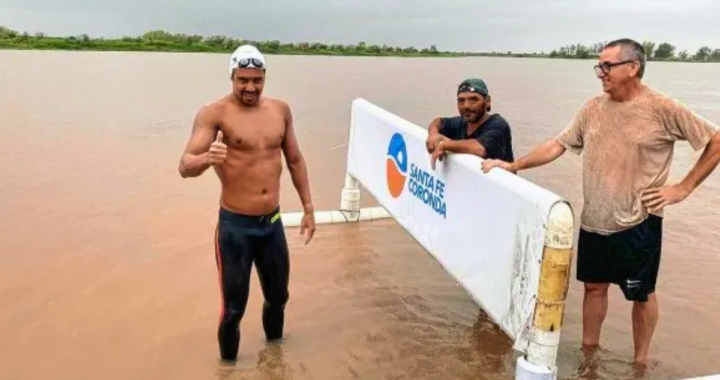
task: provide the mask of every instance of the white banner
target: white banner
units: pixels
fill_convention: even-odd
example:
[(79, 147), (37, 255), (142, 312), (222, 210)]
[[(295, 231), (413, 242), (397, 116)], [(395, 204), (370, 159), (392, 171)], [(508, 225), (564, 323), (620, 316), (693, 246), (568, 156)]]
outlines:
[(425, 146), (428, 131), (360, 98), (352, 103), (352, 124), (348, 150), (348, 173), (359, 181), (398, 222), (410, 234), (460, 283), (471, 296), (515, 342), (514, 349), (526, 352), (538, 288), (540, 268), (547, 222), (550, 209), (555, 202), (563, 201), (560, 197), (515, 175), (497, 169), (485, 175), (480, 168), (482, 160), (476, 156), (451, 154), (445, 162), (437, 161), (436, 170), (431, 170), (430, 157)]

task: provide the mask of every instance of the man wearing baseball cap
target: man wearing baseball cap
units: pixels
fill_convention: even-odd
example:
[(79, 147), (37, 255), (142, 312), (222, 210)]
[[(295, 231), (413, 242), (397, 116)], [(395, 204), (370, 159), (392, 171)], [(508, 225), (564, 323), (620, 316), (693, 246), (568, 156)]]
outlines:
[(457, 104), (459, 116), (451, 117), (437, 117), (429, 125), (426, 145), (428, 152), (432, 155), (431, 164), (434, 170), (437, 158), (442, 159), (448, 152), (455, 153), (473, 154), (485, 159), (499, 159), (509, 162), (514, 161), (510, 126), (504, 118), (497, 114), (490, 114), (491, 108), (491, 98), (486, 84), (482, 79), (470, 78), (461, 82), (457, 91)]
[(229, 72), (233, 92), (201, 107), (195, 118), (190, 138), (182, 155), (179, 170), (183, 178), (200, 176), (212, 166), (221, 182), (218, 220), (215, 232), (215, 256), (219, 276), (222, 306), (217, 335), (221, 358), (228, 361), (236, 361), (240, 342), (240, 323), (244, 315), (249, 296), (251, 269), (255, 265), (264, 298), (262, 320), (265, 336), (268, 341), (280, 341), (283, 337), (285, 307), (289, 297), (289, 253), (279, 207), (280, 180), (283, 154), (304, 210), (300, 231), (306, 244), (312, 239), (315, 229), (313, 204), (311, 199), (307, 168), (297, 140), (290, 108), (284, 101), (263, 96), (266, 66), (265, 58), (253, 45), (243, 45), (230, 56)]

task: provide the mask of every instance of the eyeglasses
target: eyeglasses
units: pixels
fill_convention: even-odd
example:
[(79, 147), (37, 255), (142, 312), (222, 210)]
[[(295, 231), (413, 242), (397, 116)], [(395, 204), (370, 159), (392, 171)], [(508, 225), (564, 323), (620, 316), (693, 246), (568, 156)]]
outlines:
[(613, 63), (604, 62), (593, 67), (597, 75), (604, 74), (608, 74), (610, 71), (612, 67), (634, 62), (633, 60), (627, 60), (625, 61), (624, 61)]
[(236, 62), (236, 67), (241, 68), (247, 68), (251, 65), (251, 63), (254, 68), (263, 68), (264, 66), (263, 62), (261, 60), (254, 58), (245, 58), (241, 59), (238, 63), (236, 58), (233, 58), (233, 61)]

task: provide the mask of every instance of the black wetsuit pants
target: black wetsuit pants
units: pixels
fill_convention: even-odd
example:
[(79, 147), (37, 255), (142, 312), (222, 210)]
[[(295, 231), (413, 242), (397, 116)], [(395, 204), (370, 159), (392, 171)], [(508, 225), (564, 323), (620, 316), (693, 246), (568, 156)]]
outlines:
[(218, 340), (221, 357), (226, 360), (235, 360), (238, 353), (240, 338), (239, 326), (245, 312), (248, 300), (252, 265), (255, 264), (265, 302), (263, 306), (262, 319), (266, 339), (270, 341), (282, 338), (283, 334), (285, 305), (288, 300), (289, 258), (285, 234), (279, 211), (263, 216), (250, 216), (238, 214), (221, 208), (216, 233), (216, 259), (220, 281), (221, 294), (223, 303), (218, 330)]

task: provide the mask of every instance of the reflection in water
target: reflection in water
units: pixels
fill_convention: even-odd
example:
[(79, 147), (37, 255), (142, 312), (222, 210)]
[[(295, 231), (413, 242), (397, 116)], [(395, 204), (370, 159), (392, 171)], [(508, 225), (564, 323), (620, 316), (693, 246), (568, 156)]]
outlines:
[(496, 325), (484, 311), (480, 310), (472, 331), (472, 339), (475, 351), (478, 356), (483, 362), (481, 370), (482, 374), (486, 372), (499, 374), (504, 373), (513, 373), (515, 364), (516, 357), (512, 348), (513, 344), (512, 340)]
[(597, 347), (593, 348), (584, 348), (584, 346), (581, 350), (583, 355), (581, 363), (578, 369), (578, 378), (585, 380), (594, 380), (598, 379), (598, 359), (600, 350), (601, 349)]
[(346, 376), (363, 378), (482, 379), (501, 379), (512, 378), (514, 359), (511, 341), (500, 328), (495, 325), (486, 314), (477, 308), (439, 265), (413, 246), (417, 243), (410, 239), (397, 239), (391, 252), (382, 246), (383, 235), (376, 233), (384, 227), (378, 224), (377, 228), (364, 228), (353, 232), (347, 231), (345, 237), (354, 250), (345, 253), (340, 272), (335, 276), (338, 286), (349, 289), (350, 293), (342, 308), (335, 306), (338, 313), (356, 315), (346, 327), (357, 332), (337, 348), (346, 352)]
[(284, 360), (284, 350), (281, 344), (275, 343), (268, 343), (267, 347), (261, 351), (258, 356), (257, 368), (262, 380), (293, 380), (293, 372), (291, 368)]
[(648, 365), (640, 365), (624, 356), (619, 356), (607, 350), (600, 347), (593, 348), (579, 348), (580, 355), (578, 359), (579, 365), (577, 369), (577, 373), (565, 379), (570, 380), (595, 380), (606, 379), (637, 380), (648, 379), (653, 372), (657, 369), (657, 363), (651, 360)]
[[(418, 315), (406, 314), (402, 320), (415, 326), (411, 332), (398, 325), (382, 334), (366, 334), (367, 350), (357, 349), (357, 343), (353, 344), (355, 348), (348, 350), (338, 345), (336, 349), (347, 352), (343, 372), (337, 375), (331, 375), (325, 372), (309, 374), (302, 363), (296, 364), (295, 369), (291, 363), (284, 361), (287, 348), (280, 344), (269, 343), (258, 353), (255, 367), (244, 369), (241, 364), (220, 364), (217, 373), (217, 380), (253, 379), (272, 380), (293, 380), (299, 378), (355, 378), (374, 378), (391, 379), (402, 378), (443, 379), (448, 377), (466, 380), (483, 379), (507, 379), (514, 364), (512, 341), (497, 327), (493, 324), (484, 312), (480, 312), (472, 327), (460, 329), (468, 335), (463, 346), (447, 343), (443, 344), (441, 337), (433, 333), (432, 324), (417, 320)], [(463, 364), (472, 366), (464, 372), (457, 372), (456, 366)], [(441, 358), (440, 362), (451, 361), (438, 366), (437, 361)], [(300, 372), (300, 377), (296, 376), (296, 370)], [(365, 376), (370, 373), (377, 377)], [(452, 358), (456, 358), (458, 362), (453, 362)]]
[(281, 343), (267, 343), (265, 347), (257, 353), (257, 360), (255, 368), (251, 369), (244, 369), (235, 363), (220, 362), (217, 371), (217, 380), (248, 380), (252, 379), (263, 380), (294, 380), (293, 371), (290, 365), (284, 361), (285, 350)]
[(219, 360), (218, 368), (216, 372), (218, 380), (233, 380), (238, 379), (238, 372), (235, 368), (235, 363), (223, 361), (224, 360)]

